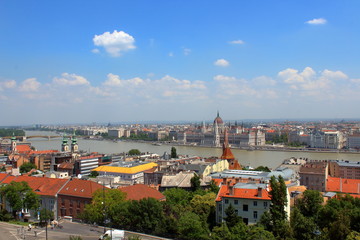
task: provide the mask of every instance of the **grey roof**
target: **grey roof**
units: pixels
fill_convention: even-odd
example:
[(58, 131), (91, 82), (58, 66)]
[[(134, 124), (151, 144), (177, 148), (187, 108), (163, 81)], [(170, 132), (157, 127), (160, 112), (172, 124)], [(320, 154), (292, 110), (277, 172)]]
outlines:
[(179, 170), (187, 171), (190, 170), (190, 171), (194, 171), (199, 174), (203, 174), (203, 173), (205, 170), (207, 166), (208, 165), (192, 164), (183, 164), (178, 167)]
[(279, 169), (269, 172), (254, 171), (242, 170), (224, 170), (226, 171), (211, 174), (209, 175), (213, 178), (250, 178), (258, 180), (264, 180), (262, 181), (270, 180), (271, 176), (276, 176), (277, 178), (280, 174), (284, 179), (285, 180), (290, 180), (294, 176), (294, 172), (293, 170), (288, 168), (283, 168), (285, 169)]
[(247, 183), (239, 182), (234, 185), (235, 188), (246, 189), (258, 189), (260, 187), (264, 189), (268, 188), (267, 187), (267, 184), (259, 183)]
[(334, 160), (336, 161), (332, 161), (332, 162), (336, 162), (339, 166), (350, 167), (360, 167), (360, 162), (344, 161)]

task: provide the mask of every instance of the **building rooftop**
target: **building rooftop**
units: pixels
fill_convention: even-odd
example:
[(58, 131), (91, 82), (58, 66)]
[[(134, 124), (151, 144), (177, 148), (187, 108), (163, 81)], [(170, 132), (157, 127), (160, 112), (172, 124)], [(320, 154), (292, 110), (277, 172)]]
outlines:
[(91, 171), (103, 172), (124, 173), (129, 174), (133, 174), (147, 170), (151, 169), (158, 166), (156, 163), (151, 162), (149, 163), (144, 163), (140, 165), (136, 165), (134, 166), (130, 165), (129, 167), (125, 167), (107, 166), (101, 166), (94, 169)]

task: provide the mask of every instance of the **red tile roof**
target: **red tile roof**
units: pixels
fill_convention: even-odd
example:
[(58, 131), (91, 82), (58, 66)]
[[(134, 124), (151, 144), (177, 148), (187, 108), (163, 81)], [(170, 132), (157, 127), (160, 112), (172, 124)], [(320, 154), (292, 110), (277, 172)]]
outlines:
[(58, 194), (61, 195), (73, 196), (87, 198), (91, 199), (94, 192), (99, 189), (103, 189), (105, 187), (104, 186), (95, 182), (86, 180), (77, 179), (73, 179), (67, 182), (67, 183), (61, 190)]
[(41, 195), (51, 196), (55, 196), (62, 186), (66, 183), (67, 179), (61, 179), (42, 177), (23, 176), (9, 176), (2, 181), (1, 183), (8, 184), (13, 181), (18, 182), (26, 181), (28, 184), (36, 194)]
[(328, 176), (326, 184), (326, 191), (334, 192), (338, 192), (354, 194), (360, 194), (360, 179), (353, 179), (337, 178)]
[(135, 185), (124, 187), (119, 188), (119, 190), (126, 193), (127, 194), (126, 199), (129, 200), (140, 200), (146, 198), (154, 198), (160, 201), (161, 201), (165, 200), (165, 196), (160, 192), (154, 189), (143, 184), (137, 184)]
[(28, 145), (18, 145), (16, 146), (16, 150), (19, 154), (20, 153), (30, 152), (31, 150), (30, 146)]
[(258, 196), (258, 189), (234, 188), (236, 187), (233, 188), (234, 193), (231, 195), (229, 195), (229, 190), (228, 185), (222, 185), (217, 196), (216, 201), (221, 201), (222, 199), (222, 197), (233, 198), (252, 199), (258, 199), (267, 200), (271, 200), (269, 192), (268, 193), (267, 189), (262, 189), (261, 192), (261, 196), (262, 197)]

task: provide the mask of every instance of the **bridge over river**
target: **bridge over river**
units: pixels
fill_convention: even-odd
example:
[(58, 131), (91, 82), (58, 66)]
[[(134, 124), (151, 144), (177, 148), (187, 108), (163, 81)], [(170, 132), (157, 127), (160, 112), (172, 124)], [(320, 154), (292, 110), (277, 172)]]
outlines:
[[(61, 135), (32, 135), (30, 136), (15, 136), (15, 138), (19, 140), (24, 141), (27, 139), (30, 139), (41, 138), (49, 140), (57, 138), (63, 138), (63, 136)], [(3, 137), (3, 139), (9, 139), (13, 137), (14, 136), (6, 136), (8, 137)], [(68, 139), (72, 139), (72, 136), (67, 136)], [(78, 135), (77, 138), (79, 138)]]

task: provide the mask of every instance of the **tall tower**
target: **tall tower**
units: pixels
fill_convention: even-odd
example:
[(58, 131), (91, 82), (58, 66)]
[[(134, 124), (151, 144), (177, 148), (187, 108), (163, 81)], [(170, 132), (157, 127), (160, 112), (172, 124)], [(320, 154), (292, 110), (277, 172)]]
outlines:
[(78, 150), (78, 146), (77, 139), (75, 133), (74, 134), (72, 137), (71, 150), (72, 153), (77, 153), (79, 149)]
[(11, 139), (11, 151), (13, 154), (16, 150), (17, 142), (16, 141), (16, 137), (14, 136), (14, 132), (13, 135)]
[(61, 150), (64, 152), (69, 152), (68, 139), (66, 136), (66, 134), (64, 134), (62, 142), (62, 145)]
[(220, 138), (218, 126), (217, 122), (215, 120), (214, 125), (214, 143), (215, 147), (220, 147)]
[(206, 128), (205, 121), (203, 121), (202, 124), (201, 131), (203, 134), (206, 133)]

